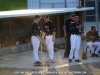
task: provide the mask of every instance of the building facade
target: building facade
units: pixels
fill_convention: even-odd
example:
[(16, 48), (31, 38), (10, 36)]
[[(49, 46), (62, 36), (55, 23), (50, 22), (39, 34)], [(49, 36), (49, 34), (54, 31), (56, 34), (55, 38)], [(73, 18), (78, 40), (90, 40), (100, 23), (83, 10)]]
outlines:
[[(28, 9), (40, 9), (44, 8), (42, 9), (47, 8), (74, 8), (81, 4), (82, 6), (87, 7), (94, 7), (97, 9), (93, 10), (89, 11), (91, 10), (88, 11), (85, 11), (84, 13), (84, 17), (85, 21), (96, 21), (96, 17), (97, 15), (100, 20), (99, 16), (100, 18), (100, 9), (99, 11), (100, 7), (100, 0), (27, 0), (27, 3)], [(99, 14), (96, 14), (96, 10), (98, 13)]]
[(79, 4), (79, 0), (27, 0), (28, 8), (29, 9), (36, 9), (41, 8), (39, 9), (46, 8), (70, 8), (77, 7)]
[(85, 21), (88, 22), (90, 21), (91, 22), (95, 21), (94, 22), (96, 21), (96, 15), (99, 19), (97, 20), (100, 21), (100, 0), (84, 0), (84, 7), (95, 7), (95, 9), (93, 10), (85, 11), (84, 15), (85, 17)]

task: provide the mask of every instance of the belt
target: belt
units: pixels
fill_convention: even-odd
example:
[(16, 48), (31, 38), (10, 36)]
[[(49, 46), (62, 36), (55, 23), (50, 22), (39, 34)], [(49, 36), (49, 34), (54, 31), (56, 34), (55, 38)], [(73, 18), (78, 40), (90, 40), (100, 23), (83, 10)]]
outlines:
[(41, 36), (39, 35), (31, 35), (34, 36)]
[(74, 35), (81, 35), (79, 34), (71, 34)]
[(52, 33), (47, 33), (46, 36), (52, 35)]
[(49, 35), (45, 35), (48, 36), (53, 35), (51, 34), (47, 34)]

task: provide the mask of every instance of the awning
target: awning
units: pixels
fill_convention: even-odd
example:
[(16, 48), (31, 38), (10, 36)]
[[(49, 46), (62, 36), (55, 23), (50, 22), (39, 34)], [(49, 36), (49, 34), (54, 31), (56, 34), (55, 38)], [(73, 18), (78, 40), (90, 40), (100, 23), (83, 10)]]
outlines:
[(72, 12), (81, 11), (92, 10), (95, 8), (93, 7), (85, 7), (81, 8), (59, 8), (45, 9), (32, 9), (28, 10), (30, 9), (24, 10), (19, 10), (5, 11), (1, 11), (0, 14), (0, 18), (6, 18), (17, 17), (30, 16), (38, 15), (49, 14), (56, 14), (65, 13)]

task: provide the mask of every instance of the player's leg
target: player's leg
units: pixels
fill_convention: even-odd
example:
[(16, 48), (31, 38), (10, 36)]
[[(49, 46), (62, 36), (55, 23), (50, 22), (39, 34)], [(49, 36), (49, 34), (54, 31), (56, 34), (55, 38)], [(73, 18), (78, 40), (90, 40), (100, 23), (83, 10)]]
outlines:
[(75, 55), (75, 62), (80, 62), (79, 57), (79, 52), (81, 41), (81, 36), (79, 35), (77, 35), (77, 42), (75, 48), (76, 46), (75, 51), (74, 55), (75, 53), (74, 57)]
[(87, 47), (88, 45), (91, 51), (92, 57), (94, 57), (94, 53), (93, 42), (87, 42)]
[(67, 36), (66, 41), (65, 39), (66, 43), (66, 49), (65, 47), (64, 57), (62, 58), (67, 58), (69, 56), (70, 50), (70, 36)]
[(39, 60), (38, 54), (38, 50), (40, 42), (38, 38), (36, 36), (32, 36), (31, 38), (31, 42), (33, 47), (33, 58), (34, 62), (38, 62)]
[(46, 36), (46, 43), (47, 51), (49, 55), (50, 58), (50, 50), (49, 52), (50, 48), (49, 50), (50, 42), (50, 37), (48, 36)]
[(50, 60), (54, 60), (54, 42), (52, 42), (52, 37), (54, 36), (51, 35), (47, 37), (47, 41), (46, 44), (47, 42), (48, 52), (49, 54)]
[(73, 53), (75, 49), (76, 43), (76, 35), (71, 34), (71, 38), (70, 39), (71, 43), (71, 47), (69, 57), (69, 61), (70, 63), (73, 56)]
[(71, 46), (70, 41), (70, 36), (68, 36), (68, 40), (66, 41), (68, 41), (67, 50), (67, 56), (69, 56)]
[(97, 46), (95, 53), (95, 56), (98, 57), (99, 57), (98, 53), (100, 50), (100, 42), (94, 42), (93, 45), (96, 46)]
[(49, 47), (50, 59), (53, 60), (54, 60), (54, 42), (52, 41), (53, 35), (51, 35), (49, 39), (50, 39), (49, 42)]

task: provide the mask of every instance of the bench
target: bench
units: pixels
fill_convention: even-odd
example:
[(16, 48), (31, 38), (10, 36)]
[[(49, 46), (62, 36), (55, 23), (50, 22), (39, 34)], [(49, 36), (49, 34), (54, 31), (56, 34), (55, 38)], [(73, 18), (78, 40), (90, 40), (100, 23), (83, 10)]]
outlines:
[[(94, 53), (96, 50), (97, 46), (93, 46), (94, 48)], [(88, 45), (86, 48), (86, 53), (87, 55), (87, 50), (89, 47)], [(91, 55), (91, 51), (90, 49), (90, 53)]]

